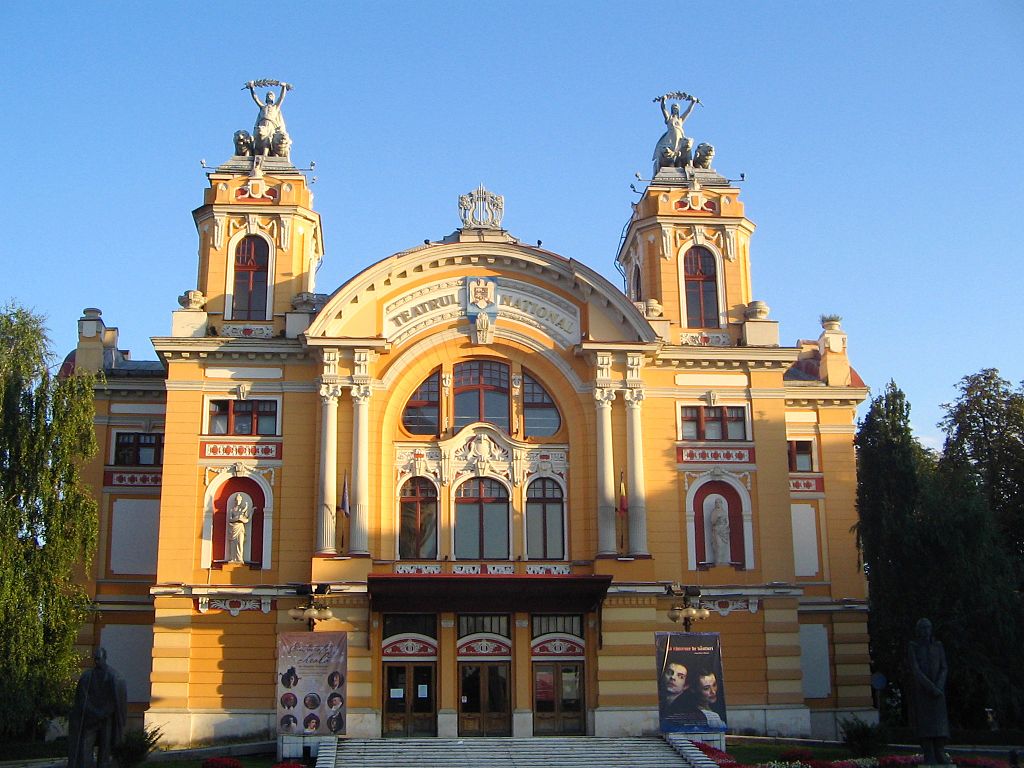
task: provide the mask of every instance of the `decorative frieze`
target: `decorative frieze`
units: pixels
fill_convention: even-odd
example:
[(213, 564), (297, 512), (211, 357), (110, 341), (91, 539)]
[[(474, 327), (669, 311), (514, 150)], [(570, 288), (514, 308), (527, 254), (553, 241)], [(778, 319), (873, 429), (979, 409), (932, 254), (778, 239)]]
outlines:
[(716, 612), (721, 616), (726, 617), (733, 611), (738, 611), (745, 610), (752, 614), (757, 613), (759, 605), (759, 598), (741, 597), (733, 597), (729, 598), (713, 598), (700, 600), (700, 607), (709, 609)]
[(382, 649), (382, 658), (387, 659), (398, 659), (405, 658), (424, 659), (437, 658), (437, 640), (424, 635), (410, 634), (398, 635), (385, 639)]
[(441, 574), (441, 564), (435, 564), (397, 563), (394, 564), (393, 572), (397, 574), (416, 575), (437, 574)]
[(571, 575), (571, 566), (567, 564), (535, 563), (527, 563), (525, 567), (525, 571), (527, 575)]
[(457, 647), (457, 655), (459, 659), (492, 658), (506, 659), (511, 657), (511, 644), (507, 639), (492, 633), (475, 633), (460, 640)]
[(238, 616), (241, 611), (259, 611), (265, 614), (269, 613), (272, 607), (272, 600), (266, 597), (262, 598), (222, 598), (200, 597), (196, 599), (196, 609), (203, 615), (211, 610), (226, 611), (232, 616)]
[(732, 340), (730, 334), (723, 332), (702, 332), (696, 333), (682, 332), (680, 338), (680, 345), (689, 346), (704, 346), (727, 347), (732, 345)]
[(822, 476), (809, 476), (801, 474), (802, 475), (790, 475), (789, 480), (790, 493), (824, 493), (824, 480)]
[(531, 644), (531, 655), (536, 659), (572, 659), (583, 658), (585, 654), (585, 647), (582, 639), (574, 636), (562, 633), (549, 633), (535, 638)]
[(283, 442), (261, 442), (257, 443), (236, 441), (200, 441), (200, 458), (228, 459), (239, 458), (263, 460), (281, 460), (283, 453)]
[(162, 479), (162, 473), (159, 469), (155, 471), (137, 470), (106, 470), (104, 474), (104, 487), (160, 487)]
[(219, 335), (224, 337), (235, 338), (270, 339), (275, 336), (274, 326), (261, 324), (259, 325), (225, 323), (219, 327)]
[(717, 447), (708, 447), (677, 447), (677, 463), (726, 464), (750, 464), (755, 462), (755, 448)]

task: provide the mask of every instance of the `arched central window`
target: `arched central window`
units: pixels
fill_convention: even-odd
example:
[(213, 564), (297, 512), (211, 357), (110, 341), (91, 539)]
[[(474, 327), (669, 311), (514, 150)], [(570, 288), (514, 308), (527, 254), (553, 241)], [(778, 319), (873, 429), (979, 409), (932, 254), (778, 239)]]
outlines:
[(399, 557), (403, 559), (435, 559), (437, 555), (437, 491), (433, 483), (422, 477), (413, 477), (404, 484), (401, 492), (400, 507)]
[(527, 491), (526, 519), (527, 523), (527, 558), (532, 559), (563, 559), (565, 555), (563, 523), (563, 495), (561, 487), (553, 479), (543, 478), (531, 482)]
[(509, 366), (499, 362), (484, 360), (473, 360), (455, 364), (453, 371), (455, 424), (456, 431), (476, 421), (487, 422), (507, 433), (509, 429)]
[(687, 325), (691, 328), (716, 328), (720, 327), (716, 268), (714, 256), (708, 249), (700, 246), (694, 246), (687, 251), (684, 257), (685, 296), (687, 313)]
[(509, 559), (509, 500), (508, 493), (504, 486), (496, 480), (476, 477), (469, 480), (458, 488), (455, 509), (455, 559)]
[(232, 320), (267, 320), (267, 305), (269, 250), (268, 243), (261, 237), (250, 235), (241, 240), (236, 249), (234, 267), (234, 278), (232, 304)]

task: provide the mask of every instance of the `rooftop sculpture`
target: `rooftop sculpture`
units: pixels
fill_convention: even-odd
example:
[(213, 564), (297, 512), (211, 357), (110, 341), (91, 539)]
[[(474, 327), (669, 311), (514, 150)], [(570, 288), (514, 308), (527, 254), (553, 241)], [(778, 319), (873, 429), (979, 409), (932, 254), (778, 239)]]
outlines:
[[(676, 91), (654, 98), (660, 105), (666, 126), (666, 130), (656, 145), (653, 156), (655, 176), (662, 168), (693, 168), (710, 169), (714, 151), (713, 146), (704, 142), (698, 145), (696, 152), (692, 152), (693, 140), (685, 135), (684, 124), (696, 106), (701, 103), (699, 98), (681, 91)], [(665, 103), (670, 100), (690, 102), (682, 113), (678, 103), (673, 103), (670, 109)]]
[[(286, 159), (290, 158), (291, 139), (287, 132), (281, 108), (287, 92), (293, 89), (292, 84), (270, 79), (245, 82), (243, 89), (248, 89), (253, 100), (260, 108), (252, 134), (244, 130), (236, 131), (234, 135), (234, 155), (245, 156), (281, 157)], [(279, 87), (279, 94), (275, 95), (274, 90), (268, 90), (262, 100), (255, 92), (256, 87)]]

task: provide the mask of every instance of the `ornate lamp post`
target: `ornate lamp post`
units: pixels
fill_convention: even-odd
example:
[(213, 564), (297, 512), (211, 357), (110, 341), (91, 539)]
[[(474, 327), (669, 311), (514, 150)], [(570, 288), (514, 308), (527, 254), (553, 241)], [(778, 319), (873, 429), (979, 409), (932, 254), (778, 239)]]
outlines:
[(293, 608), (288, 611), (289, 617), (296, 621), (307, 620), (309, 630), (313, 631), (316, 622), (329, 620), (334, 617), (333, 610), (322, 600), (317, 601), (316, 596), (327, 593), (327, 585), (311, 585), (299, 587), (296, 591), (297, 595), (307, 595), (307, 605)]
[(684, 586), (676, 583), (666, 585), (666, 594), (674, 598), (673, 606), (668, 612), (668, 617), (672, 622), (677, 622), (682, 618), (685, 632), (690, 632), (693, 620), (704, 620), (710, 617), (709, 609), (700, 607), (699, 600), (701, 593), (700, 587), (694, 585)]

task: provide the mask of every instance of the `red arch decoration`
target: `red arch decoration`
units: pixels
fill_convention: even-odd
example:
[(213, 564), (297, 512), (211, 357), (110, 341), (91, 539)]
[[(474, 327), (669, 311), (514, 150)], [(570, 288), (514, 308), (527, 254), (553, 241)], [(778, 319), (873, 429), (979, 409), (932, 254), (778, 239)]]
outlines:
[(250, 521), (250, 561), (246, 564), (256, 568), (263, 568), (263, 538), (265, 496), (260, 486), (255, 480), (245, 477), (232, 477), (219, 488), (214, 500), (212, 553), (214, 567), (221, 567), (226, 561), (227, 506), (232, 495), (239, 492), (248, 494), (252, 500), (254, 509)]
[(713, 567), (705, 547), (704, 501), (710, 495), (720, 495), (726, 500), (730, 530), (730, 553), (732, 566), (741, 569), (745, 567), (745, 547), (743, 527), (742, 504), (739, 494), (733, 486), (723, 481), (710, 481), (700, 486), (694, 495), (693, 504), (695, 547), (698, 568), (706, 568)]

